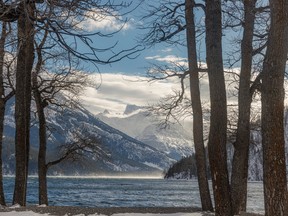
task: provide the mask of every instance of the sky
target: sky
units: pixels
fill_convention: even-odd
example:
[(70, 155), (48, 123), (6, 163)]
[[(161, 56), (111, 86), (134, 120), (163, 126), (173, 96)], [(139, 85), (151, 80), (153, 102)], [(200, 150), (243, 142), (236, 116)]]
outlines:
[[(119, 17), (121, 20), (111, 17), (104, 18), (97, 22), (88, 19), (81, 23), (79, 27), (83, 28), (91, 33), (95, 32), (99, 32), (106, 34), (121, 30), (112, 36), (107, 38), (103, 37), (90, 37), (94, 39), (93, 46), (100, 48), (107, 48), (112, 46), (117, 43), (117, 45), (113, 48), (114, 54), (123, 50), (130, 49), (140, 44), (141, 51), (131, 56), (133, 59), (125, 58), (118, 62), (106, 65), (97, 65), (98, 68), (92, 67), (94, 66), (86, 62), (87, 69), (92, 72), (111, 73), (117, 73), (146, 76), (147, 67), (151, 66), (151, 63), (172, 61), (176, 60), (181, 61), (185, 60), (186, 56), (186, 48), (179, 46), (177, 47), (168, 45), (164, 43), (156, 45), (152, 47), (147, 47), (142, 50), (143, 46), (140, 41), (144, 36), (147, 31), (139, 28), (144, 25), (145, 20), (141, 20), (141, 16), (143, 16), (145, 12), (145, 2), (143, 4), (130, 13)], [(107, 59), (113, 55), (113, 53), (109, 51), (97, 54), (104, 59)], [(134, 1), (130, 8), (135, 7), (138, 1)]]
[[(172, 62), (176, 62), (187, 67), (186, 52), (186, 47), (177, 46), (169, 46), (163, 43), (145, 49), (131, 57), (136, 57), (132, 59), (125, 58), (118, 62), (106, 65), (97, 65), (97, 68), (91, 64), (87, 63), (83, 65), (92, 75), (92, 77), (96, 84), (88, 88), (83, 92), (82, 97), (83, 104), (90, 111), (95, 114), (102, 112), (106, 109), (110, 112), (117, 113), (123, 113), (127, 104), (134, 104), (140, 106), (145, 106), (157, 103), (161, 97), (172, 93), (173, 90), (180, 88), (179, 79), (174, 79), (150, 82), (145, 77), (147, 74), (147, 68), (151, 67), (152, 63), (169, 64)], [(129, 49), (137, 45), (137, 40), (145, 34), (146, 30), (140, 30), (139, 26), (143, 24), (140, 18), (143, 7), (143, 5), (127, 15), (128, 21), (124, 24), (114, 18), (104, 19), (97, 23), (91, 20), (87, 20), (81, 24), (81, 27), (91, 32), (100, 31), (104, 33), (114, 32), (122, 27), (121, 31), (110, 38), (95, 38), (95, 46), (108, 47), (112, 44), (116, 43), (115, 52), (125, 49)], [(113, 53), (109, 52), (99, 54), (105, 58)], [(99, 87), (100, 82), (101, 86)]]
[[(111, 64), (99, 65), (95, 66), (87, 62), (82, 65), (90, 73), (92, 78), (95, 82), (95, 85), (88, 88), (84, 91), (81, 98), (84, 105), (88, 110), (94, 114), (107, 110), (113, 113), (123, 113), (127, 104), (134, 104), (140, 106), (145, 106), (154, 104), (158, 102), (160, 98), (164, 97), (181, 88), (179, 79), (173, 79), (150, 82), (145, 79), (148, 69), (152, 64), (169, 65), (173, 62), (186, 68), (188, 67), (187, 58), (187, 48), (183, 46), (169, 45), (165, 43), (161, 43), (151, 47), (147, 47), (136, 55), (132, 55), (133, 59), (125, 58), (118, 62)], [(85, 20), (80, 27), (90, 32), (96, 32), (109, 33), (117, 31), (121, 28), (121, 30), (111, 37), (107, 38), (95, 37), (93, 45), (102, 48), (109, 47), (117, 44), (114, 49), (116, 53), (122, 50), (129, 49), (137, 45), (137, 41), (148, 32), (138, 27), (144, 24), (145, 20), (141, 20), (142, 13), (145, 13), (145, 4), (135, 9), (132, 13), (128, 13), (125, 17), (120, 16), (124, 21), (127, 17), (127, 22), (124, 23), (112, 17), (105, 18), (98, 22), (90, 20)], [(201, 80), (201, 95), (203, 101), (209, 101), (209, 88), (207, 76)], [(114, 54), (110, 51), (99, 53), (105, 60)], [(206, 51), (201, 51), (202, 62)], [(236, 86), (229, 85), (228, 88), (232, 89)], [(228, 43), (223, 42), (225, 48)], [(149, 3), (150, 0), (145, 0)]]
[[(136, 7), (136, 9), (129, 13), (124, 15), (120, 15), (118, 19), (111, 17), (104, 18), (96, 22), (88, 19), (81, 23), (80, 27), (90, 32), (99, 32), (107, 34), (120, 30), (111, 37), (106, 38), (94, 36), (93, 46), (100, 48), (107, 48), (117, 44), (113, 49), (113, 53), (109, 51), (97, 54), (105, 60), (112, 56), (114, 54), (123, 50), (130, 49), (140, 44), (140, 50), (144, 47), (140, 40), (144, 38), (148, 31), (147, 29), (142, 29), (147, 26), (150, 19), (141, 19), (149, 10), (147, 5), (150, 4), (156, 7), (157, 2), (150, 0), (144, 0), (137, 8), (136, 6), (139, 1), (132, 1), (133, 3), (130, 9)], [(98, 71), (102, 73), (120, 73), (125, 74), (145, 76), (147, 71), (147, 67), (150, 67), (152, 63), (168, 63), (175, 62), (187, 65), (187, 47), (163, 42), (164, 43), (159, 43), (152, 46), (147, 46), (142, 50), (131, 56), (133, 59), (125, 58), (118, 62), (112, 64), (100, 65), (98, 63), (97, 68), (87, 62), (87, 69), (94, 72)], [(231, 40), (239, 34), (232, 31), (225, 31), (225, 37), (223, 37), (223, 50), (224, 54), (230, 49), (228, 40)], [(202, 39), (197, 45), (199, 49), (198, 56), (202, 61), (205, 61), (205, 38), (203, 35), (196, 40)], [(200, 10), (196, 10), (196, 23), (200, 23), (204, 22), (203, 15)], [(185, 38), (186, 31), (180, 33), (182, 39)], [(126, 12), (128, 10), (117, 13), (118, 15)]]

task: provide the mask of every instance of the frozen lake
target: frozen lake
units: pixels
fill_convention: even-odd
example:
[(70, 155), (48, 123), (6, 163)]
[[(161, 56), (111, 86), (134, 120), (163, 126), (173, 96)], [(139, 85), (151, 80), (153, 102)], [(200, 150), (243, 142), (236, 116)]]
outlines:
[[(80, 206), (99, 207), (200, 207), (198, 187), (197, 181), (187, 180), (174, 180), (152, 179), (130, 179), (126, 178), (120, 179), (113, 178), (65, 177), (48, 177), (48, 189), (50, 205)], [(262, 183), (258, 182), (249, 182), (248, 207), (248, 211), (253, 212), (260, 212), (264, 211), (263, 196), (263, 188)], [(28, 195), (27, 200), (28, 204), (37, 204), (38, 196), (38, 181), (36, 177), (29, 177), (28, 186)], [(13, 193), (14, 181), (14, 177), (4, 177), (4, 186), (7, 203), (11, 204)]]

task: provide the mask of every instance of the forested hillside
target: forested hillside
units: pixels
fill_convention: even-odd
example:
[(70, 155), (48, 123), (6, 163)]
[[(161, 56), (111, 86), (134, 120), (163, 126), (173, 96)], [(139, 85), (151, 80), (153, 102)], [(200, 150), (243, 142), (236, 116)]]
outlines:
[(173, 178), (174, 179), (196, 179), (197, 177), (197, 173), (195, 160), (195, 156), (193, 153), (193, 155), (186, 157), (182, 158), (182, 159), (171, 166), (165, 173), (165, 174), (164, 178), (167, 179)]

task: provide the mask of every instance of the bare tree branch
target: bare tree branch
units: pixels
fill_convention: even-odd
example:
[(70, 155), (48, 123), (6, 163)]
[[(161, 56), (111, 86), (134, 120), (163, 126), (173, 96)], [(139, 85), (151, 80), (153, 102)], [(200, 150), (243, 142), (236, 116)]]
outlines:
[(74, 130), (73, 132), (74, 136), (71, 142), (65, 144), (60, 146), (59, 153), (60, 151), (60, 156), (57, 160), (51, 161), (46, 164), (47, 168), (49, 168), (52, 166), (62, 162), (66, 160), (77, 161), (81, 157), (85, 157), (85, 154), (87, 157), (87, 154), (91, 154), (95, 155), (99, 157), (103, 157), (103, 155), (107, 155), (107, 153), (104, 149), (104, 148), (101, 144), (101, 142), (100, 137), (93, 135), (87, 131), (81, 130)]

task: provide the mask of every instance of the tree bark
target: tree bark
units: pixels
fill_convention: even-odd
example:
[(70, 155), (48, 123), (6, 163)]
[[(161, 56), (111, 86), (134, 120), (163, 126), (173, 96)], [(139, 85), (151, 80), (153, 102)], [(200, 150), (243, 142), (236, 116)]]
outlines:
[(33, 73), (32, 81), (33, 85), (33, 94), (35, 101), (37, 110), (37, 114), (39, 123), (39, 142), (38, 163), (38, 170), (39, 192), (39, 204), (41, 205), (43, 204), (48, 205), (47, 184), (47, 176), (46, 155), (46, 149), (47, 145), (46, 132), (46, 119), (44, 111), (45, 107), (42, 102), (41, 93), (39, 92), (37, 78), (37, 73)]
[(210, 94), (211, 111), (210, 122), (210, 130), (208, 143), (209, 159), (210, 164), (213, 188), (214, 193), (215, 211), (216, 216), (228, 216), (232, 215), (232, 210), (230, 189), (227, 165), (227, 152), (226, 148), (227, 134), (227, 109), (226, 94), (222, 53), (222, 35), (221, 4), (221, 0), (206, 0), (206, 17), (205, 21), (206, 27), (206, 55), (208, 70)]
[[(38, 168), (39, 188), (39, 204), (41, 205), (43, 204), (48, 205), (47, 181), (47, 176), (46, 155), (46, 148), (47, 144), (46, 133), (46, 120), (43, 106), (37, 104), (37, 110), (39, 122), (39, 145), (38, 164)], [(35, 94), (34, 92), (34, 96), (35, 98)]]
[(6, 23), (4, 22), (2, 22), (2, 29), (0, 41), (0, 97), (1, 95), (0, 102), (0, 205), (6, 205), (5, 198), (3, 183), (3, 178), (2, 163), (2, 159), (3, 139), (4, 121), (5, 111), (5, 104), (6, 102), (4, 97), (5, 95), (4, 82), (3, 84), (4, 78), (4, 73), (3, 69), (4, 65), (5, 47), (6, 35)]
[(194, 18), (194, 14), (193, 10), (194, 0), (185, 0), (185, 15), (187, 27), (186, 32), (187, 41), (188, 57), (189, 70), (190, 78), (190, 91), (192, 107), (193, 115), (193, 136), (194, 140), (195, 154), (197, 170), (198, 182), (202, 207), (202, 211), (213, 211), (213, 207), (211, 199), (208, 181), (207, 173), (206, 156), (203, 137), (203, 120), (201, 100), (199, 84), (199, 77), (197, 61), (196, 38), (195, 25)]
[(255, 15), (255, 8), (256, 0), (244, 0), (244, 25), (243, 36), (241, 44), (241, 65), (238, 102), (238, 119), (237, 128), (236, 141), (234, 145), (234, 152), (232, 165), (231, 188), (231, 192), (233, 212), (234, 215), (238, 215), (242, 211), (246, 211), (247, 197), (247, 190), (248, 168), (249, 151), (250, 139), (250, 111), (252, 99), (250, 92), (250, 84), (251, 72), (252, 66), (253, 38)]
[(30, 116), (31, 94), (31, 75), (34, 59), (34, 28), (32, 19), (30, 18), (34, 16), (34, 3), (29, 1), (28, 3), (22, 2), (19, 6), (22, 12), (18, 20), (18, 51), (16, 73), (15, 109), (15, 124), (16, 126), (15, 143), (16, 171), (13, 204), (19, 204), (25, 207), (26, 203), (27, 181), (28, 175), (29, 151), (30, 139)]
[(39, 137), (39, 141), (38, 164), (38, 171), (39, 193), (39, 204), (41, 205), (43, 204), (48, 205), (47, 181), (47, 175), (46, 154), (47, 143), (46, 130), (46, 119), (44, 110), (46, 106), (42, 99), (41, 94), (40, 90), (39, 92), (39, 87), (37, 77), (38, 79), (38, 74), (40, 73), (43, 62), (42, 53), (42, 49), (45, 43), (47, 37), (47, 33), (46, 31), (43, 39), (40, 44), (37, 48), (37, 55), (38, 59), (35, 71), (32, 75), (33, 96), (36, 104), (37, 113), (39, 125), (39, 132), (38, 130)]
[(44, 62), (42, 54), (43, 48), (45, 44), (48, 35), (48, 31), (46, 30), (42, 39), (40, 43), (36, 45), (37, 58), (37, 62), (35, 70), (32, 74), (32, 88), (34, 99), (35, 100), (38, 119), (39, 130), (38, 132), (39, 140), (38, 163), (38, 179), (39, 185), (38, 184), (39, 201), (40, 206), (43, 204), (48, 205), (48, 201), (47, 174), (48, 167), (46, 163), (46, 153), (47, 145), (46, 124), (45, 107), (48, 105), (42, 97), (38, 81), (38, 77), (41, 71)]
[(284, 125), (283, 121), (284, 117), (284, 76), (287, 58), (288, 46), (288, 2), (285, 0), (270, 0), (271, 20), (271, 24), (268, 37), (267, 49), (263, 65), (262, 88), (261, 105), (262, 103), (262, 115), (261, 119), (262, 123), (263, 164), (264, 174), (264, 190), (265, 212), (265, 216), (279, 216), (288, 215), (287, 202), (287, 184), (286, 169), (285, 152), (284, 129)]

